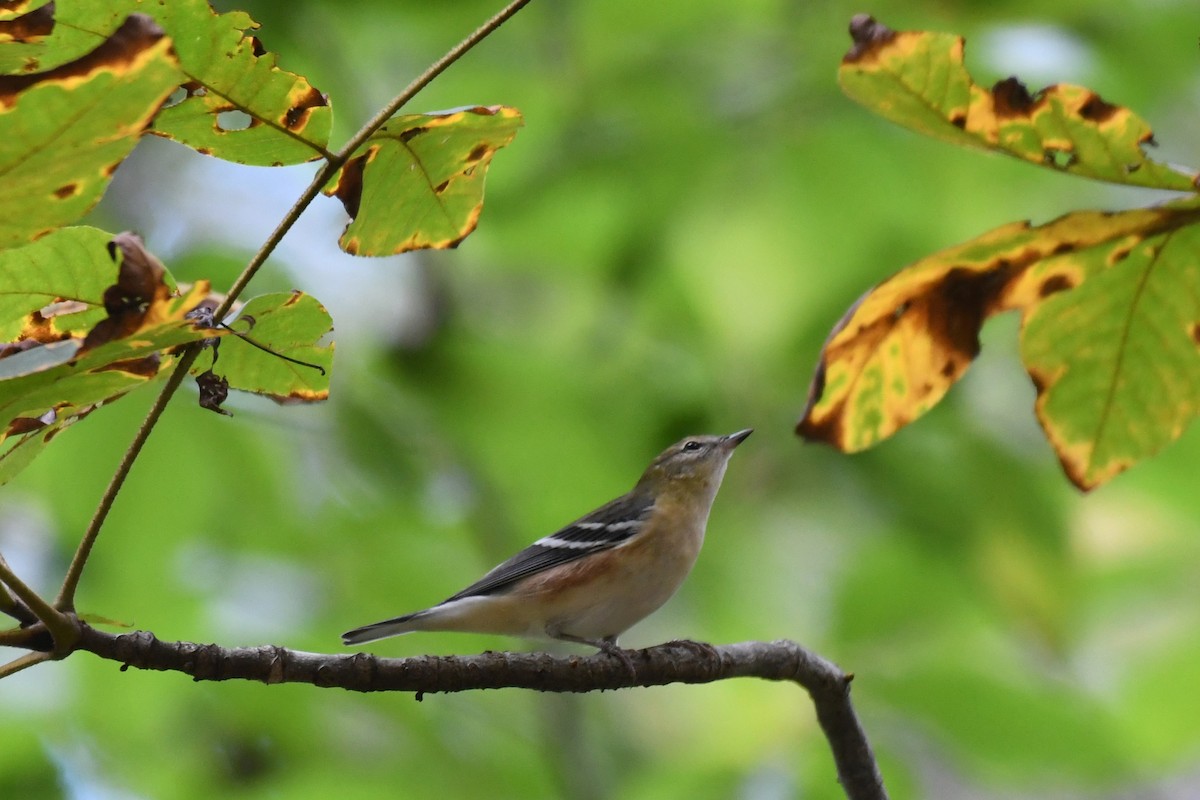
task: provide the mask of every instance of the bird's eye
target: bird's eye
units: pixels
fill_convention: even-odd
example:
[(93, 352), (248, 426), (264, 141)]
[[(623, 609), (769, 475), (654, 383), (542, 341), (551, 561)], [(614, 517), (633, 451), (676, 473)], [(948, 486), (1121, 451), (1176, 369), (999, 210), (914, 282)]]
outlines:
[(684, 444), (683, 449), (685, 451), (696, 451), (701, 449), (701, 444), (697, 441), (691, 440), (693, 441), (688, 441)]

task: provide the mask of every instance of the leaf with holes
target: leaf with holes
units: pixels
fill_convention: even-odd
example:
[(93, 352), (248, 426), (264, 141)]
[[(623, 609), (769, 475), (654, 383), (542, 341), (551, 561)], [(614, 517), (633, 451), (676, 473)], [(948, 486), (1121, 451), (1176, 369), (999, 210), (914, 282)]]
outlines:
[(798, 433), (852, 452), (870, 447), (928, 411), (963, 374), (979, 351), (979, 329), (990, 315), (1015, 308), (1023, 313), (1022, 353), (1039, 391), (1038, 415), (1070, 478), (1083, 489), (1094, 487), (1177, 437), (1196, 414), (1200, 397), (1200, 260), (1198, 256), (1200, 199), (1192, 198), (1165, 206), (1115, 213), (1079, 211), (1037, 227), (1015, 222), (916, 262), (869, 291), (847, 312), (826, 341)]
[(999, 81), (990, 91), (975, 83), (963, 65), (964, 38), (944, 33), (893, 31), (866, 15), (856, 16), (850, 25), (853, 47), (842, 60), (838, 80), (846, 95), (893, 122), (955, 144), (1001, 152), (1043, 166), (1094, 179), (1155, 188), (1194, 191), (1197, 174), (1148, 159), (1142, 147), (1155, 144), (1149, 124), (1128, 109), (1108, 103), (1088, 88), (1064, 84), (1052, 85), (1032, 94), (1014, 77)]
[(326, 194), (337, 195), (352, 219), (338, 243), (350, 254), (375, 256), (394, 254), (418, 249), (455, 247), (474, 230), (482, 208), (485, 176), (494, 152), (511, 142), (523, 120), (513, 107), (475, 107), (438, 113), (395, 117), (369, 139), (326, 188)]
[[(155, 19), (173, 41), (182, 74), (175, 82), (180, 95), (157, 115), (149, 132), (181, 142), (203, 153), (241, 163), (266, 166), (301, 163), (324, 157), (333, 118), (327, 99), (304, 78), (280, 69), (273, 55), (250, 32), (259, 26), (243, 11), (216, 14), (205, 0), (173, 0), (169, 3), (140, 0), (110, 0), (104, 3), (57, 3), (49, 13), (50, 33), (25, 46), (41, 48), (36, 58), (46, 62), (89, 42), (94, 47), (130, 13), (143, 13)], [(30, 59), (28, 51), (17, 58)]]
[(276, 55), (267, 51), (258, 39), (248, 33), (259, 25), (241, 10), (216, 15), (205, 0), (175, 0), (157, 6), (154, 15), (175, 39), (181, 66), (188, 77), (181, 100), (163, 109), (149, 132), (173, 139), (204, 153), (243, 164), (277, 166), (311, 161), (324, 156), (332, 124), (332, 112), (326, 97), (301, 76), (279, 69)]
[(334, 343), (320, 344), (332, 331), (332, 318), (315, 298), (300, 292), (261, 295), (248, 301), (230, 325), (238, 335), (228, 335), (222, 339), (216, 357), (204, 354), (193, 367), (192, 374), (200, 375), (211, 367), (213, 372), (228, 381), (228, 388), (265, 395), (281, 403), (322, 401), (328, 397)]
[(163, 101), (182, 78), (170, 42), (156, 22), (143, 15), (131, 16), (87, 55), (46, 72), (17, 76), (0, 76), (0, 174), (9, 190), (0, 203), (0, 248), (22, 244), (78, 219), (98, 202), (118, 165), (127, 156)]

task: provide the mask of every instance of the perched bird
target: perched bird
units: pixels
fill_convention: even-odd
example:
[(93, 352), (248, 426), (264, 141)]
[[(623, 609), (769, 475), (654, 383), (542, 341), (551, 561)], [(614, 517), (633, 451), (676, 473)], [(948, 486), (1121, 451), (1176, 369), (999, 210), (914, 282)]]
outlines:
[(709, 512), (733, 450), (752, 433), (750, 429), (724, 436), (694, 435), (671, 446), (653, 460), (632, 490), (554, 533), (539, 540), (489, 571), (479, 580), (436, 606), (348, 631), (342, 635), (343, 644), (354, 645), (414, 631), (454, 631), (555, 639), (591, 645), (630, 663), (616, 643), (618, 636), (663, 605), (678, 589), (696, 561), (704, 536)]

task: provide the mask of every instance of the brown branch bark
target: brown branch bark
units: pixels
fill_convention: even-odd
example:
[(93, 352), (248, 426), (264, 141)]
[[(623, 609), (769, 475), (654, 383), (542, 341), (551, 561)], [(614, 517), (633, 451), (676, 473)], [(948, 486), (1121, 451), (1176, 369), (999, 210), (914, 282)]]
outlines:
[(253, 680), (269, 684), (298, 683), (363, 692), (412, 691), (420, 701), (424, 695), (482, 689), (521, 688), (555, 692), (579, 692), (680, 683), (700, 684), (739, 676), (794, 682), (805, 688), (813, 700), (819, 722), (830, 745), (844, 791), (851, 800), (878, 800), (888, 797), (870, 746), (850, 700), (851, 677), (831, 662), (790, 641), (748, 642), (715, 647), (688, 642), (673, 642), (638, 651), (628, 651), (634, 671), (619, 659), (600, 653), (586, 657), (531, 653), (487, 653), (471, 656), (422, 656), (399, 659), (380, 658), (366, 654), (329, 655), (295, 651), (280, 647), (225, 648), (217, 645), (161, 641), (147, 631), (114, 636), (79, 622), (80, 635), (75, 648), (121, 663), (120, 667), (182, 672), (197, 680)]

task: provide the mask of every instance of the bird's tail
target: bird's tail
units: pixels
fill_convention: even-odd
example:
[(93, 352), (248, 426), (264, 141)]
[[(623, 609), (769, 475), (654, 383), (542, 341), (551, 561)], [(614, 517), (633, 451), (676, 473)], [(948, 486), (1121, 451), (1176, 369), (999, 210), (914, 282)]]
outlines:
[(378, 622), (354, 629), (342, 634), (342, 641), (344, 645), (354, 645), (366, 643), (389, 637), (411, 632), (422, 628), (419, 619), (428, 612), (422, 611)]
[(531, 616), (529, 604), (510, 595), (473, 595), (449, 600), (430, 608), (351, 630), (341, 636), (345, 645), (360, 644), (415, 631), (447, 631), (534, 636), (542, 635), (546, 623), (536, 614)]

